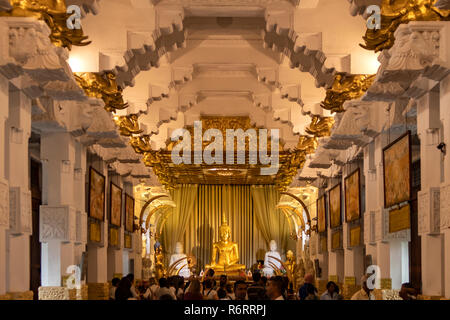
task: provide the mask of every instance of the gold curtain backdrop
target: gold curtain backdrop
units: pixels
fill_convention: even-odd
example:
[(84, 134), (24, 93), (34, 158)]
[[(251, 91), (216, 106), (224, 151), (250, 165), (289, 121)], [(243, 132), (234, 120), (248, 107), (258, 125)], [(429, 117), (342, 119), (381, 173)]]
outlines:
[(170, 194), (177, 207), (171, 210), (162, 230), (161, 240), (166, 256), (166, 263), (168, 262), (177, 242), (183, 242), (185, 253), (194, 255), (197, 259), (198, 267), (203, 270), (205, 264), (211, 263), (212, 244), (219, 240), (218, 230), (222, 219), (224, 213), (232, 230), (232, 241), (238, 243), (241, 264), (245, 264), (249, 269), (259, 259), (263, 260), (270, 240), (274, 239), (278, 245), (278, 250), (283, 257), (288, 249), (295, 250), (296, 246), (295, 241), (289, 239), (289, 227), (285, 216), (282, 211), (276, 208), (280, 196), (275, 186), (227, 185), (181, 185)]

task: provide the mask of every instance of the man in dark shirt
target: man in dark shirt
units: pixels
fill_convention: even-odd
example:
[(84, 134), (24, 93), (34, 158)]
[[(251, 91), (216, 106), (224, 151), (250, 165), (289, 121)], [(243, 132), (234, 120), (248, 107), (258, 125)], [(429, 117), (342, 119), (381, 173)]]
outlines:
[(247, 291), (249, 301), (250, 300), (267, 300), (266, 292), (265, 288), (261, 279), (261, 275), (258, 271), (252, 274), (253, 282), (249, 287)]

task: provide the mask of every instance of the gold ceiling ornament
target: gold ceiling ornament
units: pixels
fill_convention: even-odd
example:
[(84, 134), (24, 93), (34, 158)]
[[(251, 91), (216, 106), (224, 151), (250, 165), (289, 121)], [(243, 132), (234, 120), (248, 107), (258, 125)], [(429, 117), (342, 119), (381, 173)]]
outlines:
[(382, 0), (381, 9), (381, 29), (367, 29), (365, 36), (363, 38), (365, 45), (361, 44), (362, 47), (368, 50), (373, 50), (376, 52), (391, 48), (394, 44), (395, 38), (394, 34), (400, 24), (406, 24), (411, 21), (450, 21), (450, 10), (441, 10), (434, 6), (437, 0)]
[(314, 136), (313, 137), (305, 135), (301, 135), (299, 138), (299, 141), (297, 145), (296, 149), (302, 151), (306, 154), (313, 154), (317, 148), (318, 146), (318, 138)]
[(376, 75), (355, 74), (337, 73), (333, 83), (332, 88), (327, 90), (325, 100), (321, 103), (321, 107), (332, 112), (340, 113), (346, 111), (343, 107), (345, 101), (361, 98), (373, 83)]
[(116, 110), (121, 110), (128, 107), (128, 103), (125, 103), (123, 99), (123, 89), (116, 84), (116, 75), (109, 71), (107, 72), (98, 73), (84, 72), (82, 73), (78, 72), (74, 73), (75, 79), (80, 87), (83, 89), (87, 96), (104, 100), (105, 106), (105, 110), (109, 112), (116, 112)]
[(321, 137), (330, 136), (331, 134), (331, 130), (335, 122), (334, 117), (325, 117), (317, 115), (313, 115), (312, 118), (311, 124), (305, 129), (306, 133), (313, 136), (318, 138)]
[(143, 135), (139, 136), (134, 136), (130, 137), (130, 143), (136, 153), (140, 154), (144, 154), (148, 152), (152, 151), (150, 140), (150, 136), (148, 135)]
[(0, 16), (13, 17), (33, 17), (39, 20), (43, 20), (48, 26), (51, 32), (49, 37), (52, 43), (57, 46), (67, 48), (71, 50), (72, 46), (84, 46), (89, 45), (92, 41), (84, 41), (89, 38), (83, 34), (82, 28), (76, 29), (69, 29), (67, 26), (67, 20), (73, 15), (67, 13), (67, 8), (64, 0), (10, 0), (10, 2), (12, 9), (5, 11), (0, 11)]
[[(257, 149), (259, 145), (259, 130), (266, 128), (258, 127), (251, 123), (251, 119), (247, 116), (207, 116), (201, 115), (200, 120), (202, 123), (202, 138), (206, 130), (213, 129), (217, 129), (222, 133), (223, 141), (223, 150), (225, 153), (226, 147), (226, 130), (235, 130), (242, 129), (244, 132), (250, 129), (254, 129), (256, 134), (256, 139), (254, 149)], [(190, 133), (192, 150), (194, 150), (194, 126), (186, 126), (185, 129)], [(171, 151), (180, 141), (171, 141), (169, 137), (166, 143), (167, 149)], [(271, 152), (271, 137), (268, 129), (267, 138), (267, 150)], [(202, 150), (204, 150), (211, 142), (202, 139)], [(280, 139), (279, 144), (279, 151), (282, 151), (284, 143)], [(250, 142), (245, 144), (245, 150), (249, 151), (250, 146)], [(234, 144), (235, 151), (237, 149), (237, 142), (235, 139)]]
[(120, 134), (124, 136), (131, 136), (134, 134), (140, 134), (144, 131), (139, 128), (138, 114), (128, 114), (130, 115), (120, 116), (116, 116), (115, 115), (114, 120), (119, 129)]

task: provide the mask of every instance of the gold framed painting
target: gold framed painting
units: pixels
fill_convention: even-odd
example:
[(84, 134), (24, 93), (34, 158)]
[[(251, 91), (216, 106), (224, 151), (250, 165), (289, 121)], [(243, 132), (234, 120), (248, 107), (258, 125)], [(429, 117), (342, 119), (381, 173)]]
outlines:
[(398, 209), (391, 210), (389, 213), (389, 233), (393, 233), (407, 229), (411, 228), (410, 217), (410, 205), (408, 204)]
[(99, 220), (103, 221), (105, 214), (105, 177), (100, 173), (96, 170), (90, 166), (89, 175), (89, 183), (88, 202), (89, 204), (88, 209), (89, 217)]
[(132, 238), (130, 234), (125, 233), (124, 236), (124, 247), (128, 249), (131, 249), (132, 247)]
[(411, 196), (411, 132), (409, 131), (383, 149), (383, 169), (384, 191), (384, 202), (385, 208), (389, 208), (397, 204), (410, 200)]
[(325, 195), (324, 195), (316, 200), (317, 220), (318, 232), (325, 232), (327, 224), (326, 223), (326, 216), (325, 199)]
[(133, 232), (134, 220), (134, 198), (126, 194), (125, 197), (125, 230), (129, 232)]
[(320, 239), (320, 253), (326, 253), (328, 251), (327, 246), (328, 248), (327, 242), (328, 238), (324, 236), (323, 235)]
[(346, 222), (354, 221), (359, 219), (361, 215), (361, 208), (360, 185), (360, 168), (354, 171), (350, 174), (344, 179), (345, 206), (345, 214)]
[(341, 248), (341, 231), (337, 231), (332, 234), (331, 245), (332, 243), (332, 250), (342, 249)]
[(331, 228), (335, 228), (340, 226), (341, 224), (341, 184), (339, 183), (329, 191), (329, 195), (328, 198), (329, 202), (330, 224)]
[(99, 243), (101, 242), (101, 223), (98, 221), (94, 220), (90, 220), (89, 223), (89, 241)]
[(122, 206), (122, 189), (113, 183), (111, 181), (110, 188), (110, 223), (115, 226), (119, 227), (121, 226)]
[(114, 227), (110, 227), (109, 230), (109, 245), (111, 246), (118, 247), (119, 245), (119, 229), (118, 229)]
[(361, 226), (357, 225), (359, 226), (357, 226), (350, 228), (349, 232), (350, 234), (350, 247), (355, 247), (360, 246), (361, 242)]

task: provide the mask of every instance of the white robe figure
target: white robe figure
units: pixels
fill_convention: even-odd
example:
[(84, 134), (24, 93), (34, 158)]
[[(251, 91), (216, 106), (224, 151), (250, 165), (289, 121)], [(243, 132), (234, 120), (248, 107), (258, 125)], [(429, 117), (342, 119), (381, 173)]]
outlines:
[(281, 268), (281, 262), (275, 259), (269, 257), (272, 257), (270, 256), (277, 258), (281, 260), (281, 256), (277, 250), (277, 245), (275, 241), (271, 239), (269, 246), (271, 251), (267, 251), (265, 255), (264, 266), (263, 272), (266, 277), (270, 277), (273, 276), (274, 272), (273, 267), (272, 269), (271, 264), (275, 265), (277, 268)]
[(170, 266), (175, 262), (183, 258), (186, 258), (177, 264), (176, 270), (177, 270), (184, 265), (186, 265), (180, 270), (179, 275), (185, 278), (189, 278), (191, 274), (189, 269), (187, 265), (188, 263), (186, 254), (183, 253), (183, 247), (181, 243), (177, 241), (175, 248), (175, 253), (171, 255), (169, 266)]

